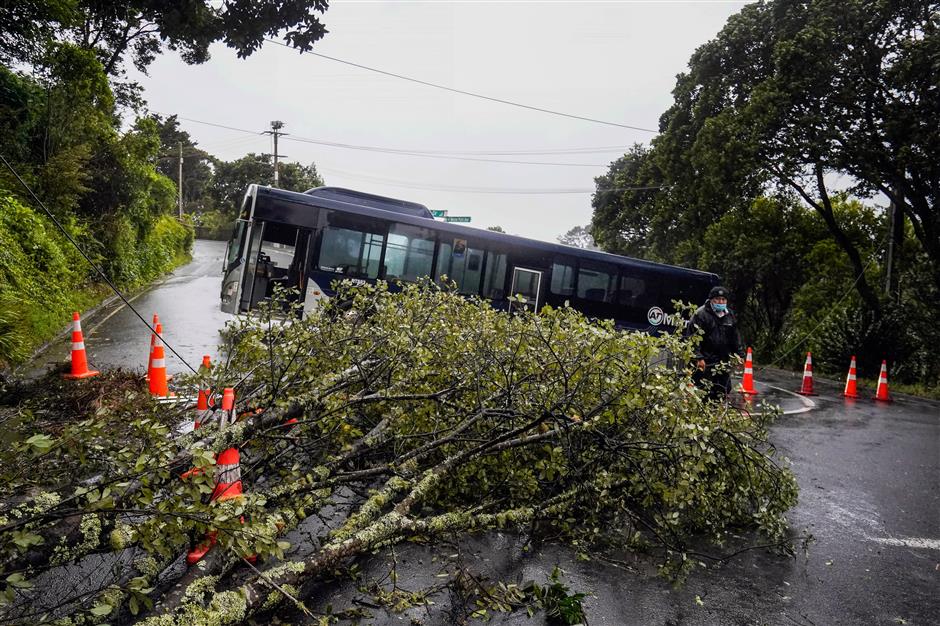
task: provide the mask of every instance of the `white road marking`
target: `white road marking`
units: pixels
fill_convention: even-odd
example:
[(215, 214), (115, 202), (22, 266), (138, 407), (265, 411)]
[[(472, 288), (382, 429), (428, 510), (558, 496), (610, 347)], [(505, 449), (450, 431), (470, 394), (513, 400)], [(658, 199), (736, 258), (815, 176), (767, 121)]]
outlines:
[(803, 406), (797, 409), (786, 410), (782, 411), (784, 415), (792, 415), (804, 413), (812, 410), (816, 408), (816, 402), (804, 396), (798, 394), (794, 392), (771, 385), (764, 385), (767, 387), (791, 395), (800, 401)]
[(866, 536), (868, 540), (885, 545), (913, 548), (919, 548), (936, 550), (940, 550), (940, 540), (924, 538), (895, 538), (891, 537), (885, 538)]

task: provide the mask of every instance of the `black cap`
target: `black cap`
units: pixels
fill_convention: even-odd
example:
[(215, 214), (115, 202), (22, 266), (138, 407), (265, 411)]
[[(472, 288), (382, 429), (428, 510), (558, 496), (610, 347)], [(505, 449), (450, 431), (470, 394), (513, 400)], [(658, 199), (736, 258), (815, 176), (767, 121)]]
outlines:
[(722, 297), (727, 298), (730, 296), (730, 291), (726, 288), (722, 286), (714, 286), (710, 291), (708, 297), (710, 299), (718, 297)]

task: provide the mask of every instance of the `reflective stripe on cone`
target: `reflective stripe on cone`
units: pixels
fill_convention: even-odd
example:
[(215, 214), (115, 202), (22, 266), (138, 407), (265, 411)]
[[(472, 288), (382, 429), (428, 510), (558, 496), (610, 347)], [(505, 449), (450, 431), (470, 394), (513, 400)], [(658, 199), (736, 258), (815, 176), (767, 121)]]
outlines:
[(858, 398), (857, 389), (857, 375), (856, 358), (853, 354), (851, 358), (850, 364), (843, 396), (847, 398)]
[(80, 314), (74, 311), (73, 316), (71, 346), (71, 360), (70, 373), (63, 375), (68, 379), (80, 379), (92, 377), (101, 373), (95, 370), (91, 370), (88, 366), (87, 358), (80, 319)]
[(742, 382), (739, 391), (744, 394), (751, 395), (757, 395), (758, 393), (754, 386), (753, 374), (752, 349), (748, 346), (744, 366)]
[(805, 361), (803, 378), (801, 388), (798, 392), (800, 395), (811, 396), (817, 395), (813, 389), (813, 384), (812, 361), (811, 352), (807, 352), (806, 363)]
[(882, 363), (877, 386), (876, 393), (873, 399), (885, 402), (892, 402), (889, 392), (887, 374), (886, 360), (883, 360)]

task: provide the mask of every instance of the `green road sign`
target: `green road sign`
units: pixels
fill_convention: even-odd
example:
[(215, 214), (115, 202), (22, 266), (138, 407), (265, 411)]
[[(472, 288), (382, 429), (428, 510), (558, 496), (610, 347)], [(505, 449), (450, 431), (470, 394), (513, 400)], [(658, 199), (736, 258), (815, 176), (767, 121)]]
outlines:
[(446, 217), (447, 213), (447, 210), (431, 210), (432, 216), (435, 218), (439, 218)]
[(471, 222), (471, 217), (467, 216), (445, 216), (445, 222), (460, 222), (467, 223)]

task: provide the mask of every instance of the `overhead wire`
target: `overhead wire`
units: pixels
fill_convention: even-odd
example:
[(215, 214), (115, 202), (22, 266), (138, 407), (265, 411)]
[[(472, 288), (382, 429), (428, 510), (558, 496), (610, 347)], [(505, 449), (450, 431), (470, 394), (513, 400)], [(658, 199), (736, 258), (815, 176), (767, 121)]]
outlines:
[[(292, 135), (281, 136), (283, 140), (345, 149), (420, 157), (439, 158), (443, 159), (533, 165), (583, 167), (604, 167), (609, 164), (542, 162), (476, 158), (477, 156), (492, 155), (510, 156), (515, 155), (537, 155), (564, 154), (568, 155), (610, 152), (620, 152), (629, 146), (610, 146), (575, 148), (555, 150), (511, 151), (452, 151), (408, 149), (341, 143)], [(246, 133), (259, 134), (255, 131), (189, 118), (179, 117), (178, 119), (200, 124)]]
[[(538, 112), (605, 125), (655, 134), (659, 134), (657, 130), (614, 122), (552, 110), (545, 108), (516, 102), (459, 89), (391, 72), (311, 51), (307, 51), (303, 53), (383, 75), (450, 92)], [(265, 38), (266, 42), (290, 49), (296, 49), (288, 44), (269, 38)]]
[(838, 300), (831, 306), (826, 314), (814, 328), (808, 332), (790, 348), (770, 363), (759, 368), (759, 371), (779, 364), (797, 348), (813, 336), (831, 316), (840, 305), (856, 287), (858, 283), (878, 257), (890, 233), (887, 233), (873, 251), (868, 262), (852, 283)]
[[(588, 167), (605, 167), (609, 164), (579, 163), (539, 162), (498, 159), (491, 159), (478, 157), (436, 154), (428, 154), (417, 152), (376, 148), (358, 147), (357, 149), (387, 154), (425, 158), (479, 162), (517, 164), (547, 166)], [(340, 145), (327, 142), (291, 136), (284, 136), (283, 140), (341, 148), (348, 148), (351, 146)]]
[[(630, 191), (657, 190), (659, 186), (646, 186), (598, 189), (578, 188), (552, 189), (517, 189), (470, 187), (422, 184), (354, 173), (327, 166), (320, 164), (317, 168), (324, 171), (331, 171), (344, 176), (411, 189), (468, 193), (522, 195), (545, 195), (593, 193), (599, 191)], [(604, 167), (599, 164), (578, 164), (520, 161), (497, 159), (488, 159), (460, 156), (442, 151), (422, 151), (359, 145), (330, 142), (292, 135), (284, 135), (282, 139), (291, 141), (374, 152), (423, 157), (474, 161), (538, 165), (551, 165), (597, 167)], [(244, 133), (259, 134), (257, 131), (185, 117), (177, 116), (177, 119)], [(595, 151), (624, 148), (623, 146), (565, 149), (564, 153), (573, 154), (583, 153), (588, 150)], [(530, 151), (531, 155), (545, 152)], [(173, 158), (172, 152), (165, 157)], [(482, 152), (478, 154), (493, 154), (488, 152)]]
[(443, 185), (424, 184), (352, 173), (327, 166), (318, 165), (318, 170), (335, 173), (344, 176), (406, 188), (425, 190), (488, 194), (543, 195), (593, 193), (599, 191), (632, 191), (659, 190), (661, 186), (645, 186), (595, 189), (581, 188), (531, 189), (471, 187)]
[[(22, 179), (16, 170), (1, 153), (0, 159), (18, 181), (26, 190), (33, 199), (43, 210), (55, 225), (88, 263), (123, 302), (154, 335), (156, 330), (136, 309), (118, 288), (113, 283), (101, 268), (97, 266), (61, 224), (54, 215), (36, 195), (26, 182)], [(199, 372), (194, 368), (164, 339), (163, 342), (180, 361), (195, 374)]]
[[(622, 144), (602, 146), (546, 149), (532, 150), (490, 150), (466, 151), (446, 150), (427, 150), (404, 148), (397, 148), (341, 143), (303, 137), (292, 134), (283, 136), (286, 140), (289, 136), (295, 140), (330, 146), (361, 150), (388, 152), (394, 153), (399, 152), (414, 154), (441, 155), (461, 155), (484, 156), (488, 155), (503, 156), (541, 155), (562, 154), (580, 154), (621, 152), (631, 147)], [(178, 119), (209, 126), (256, 135), (262, 134), (257, 131), (185, 117), (179, 116)]]

